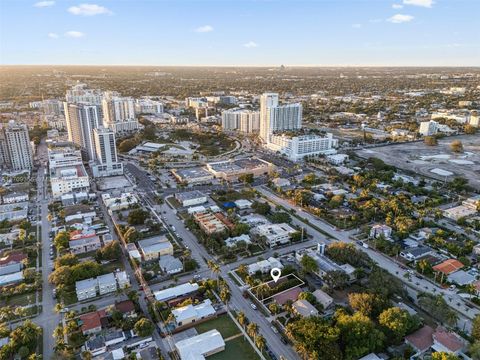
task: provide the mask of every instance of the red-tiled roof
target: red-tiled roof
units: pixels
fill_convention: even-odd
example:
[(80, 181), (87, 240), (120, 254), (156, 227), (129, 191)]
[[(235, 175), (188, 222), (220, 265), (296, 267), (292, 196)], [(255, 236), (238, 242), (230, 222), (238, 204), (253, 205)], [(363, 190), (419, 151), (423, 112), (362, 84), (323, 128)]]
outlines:
[(88, 331), (96, 328), (101, 327), (101, 321), (98, 312), (92, 312), (80, 316), (81, 322), (82, 320), (82, 324), (81, 328), (82, 332)]
[(425, 326), (410, 335), (405, 337), (406, 342), (410, 344), (418, 350), (423, 352), (430, 348), (433, 344), (433, 335), (434, 331), (430, 326)]
[(433, 335), (434, 340), (442, 345), (448, 349), (452, 352), (460, 351), (465, 345), (455, 333), (449, 332), (443, 328), (439, 326)]
[(443, 273), (447, 275), (452, 273), (464, 267), (464, 265), (459, 261), (455, 259), (449, 259), (439, 264), (434, 266), (432, 270)]
[(26, 259), (27, 259), (27, 257), (24, 253), (20, 252), (16, 251), (18, 252), (13, 252), (4, 257), (0, 258), (0, 266), (5, 266), (11, 263), (17, 263), (21, 262)]
[(130, 300), (125, 300), (115, 304), (115, 309), (122, 313), (128, 313), (134, 311), (135, 309), (134, 303)]

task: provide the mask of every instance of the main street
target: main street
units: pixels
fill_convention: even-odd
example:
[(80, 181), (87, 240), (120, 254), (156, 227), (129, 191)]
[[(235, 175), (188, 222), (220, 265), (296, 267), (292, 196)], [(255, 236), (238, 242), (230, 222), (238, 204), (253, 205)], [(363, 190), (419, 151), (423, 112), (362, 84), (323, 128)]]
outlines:
[[(61, 315), (55, 312), (56, 301), (53, 297), (53, 286), (48, 282), (48, 277), (51, 271), (50, 248), (50, 241), (49, 234), (51, 225), (48, 219), (48, 206), (49, 200), (48, 185), (48, 181), (45, 175), (45, 169), (44, 165), (40, 165), (37, 174), (37, 202), (40, 206), (41, 230), (41, 251), (40, 255), (42, 259), (42, 311), (37, 317), (33, 319), (35, 323), (43, 328), (43, 359), (51, 359), (54, 353), (55, 341), (53, 337), (53, 332), (56, 327), (61, 321)], [(44, 139), (37, 149), (37, 156), (39, 159), (47, 157), (47, 148)]]

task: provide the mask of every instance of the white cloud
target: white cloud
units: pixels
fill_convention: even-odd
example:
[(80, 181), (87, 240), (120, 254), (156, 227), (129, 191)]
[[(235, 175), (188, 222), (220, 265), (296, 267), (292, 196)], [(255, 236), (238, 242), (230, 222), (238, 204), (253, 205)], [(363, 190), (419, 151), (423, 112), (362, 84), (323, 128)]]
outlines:
[(195, 29), (195, 32), (202, 33), (212, 32), (215, 29), (210, 25), (203, 25), (205, 26), (201, 26)]
[(403, 23), (409, 22), (413, 20), (414, 18), (413, 16), (409, 15), (399, 14), (395, 14), (395, 15), (387, 19), (387, 21), (398, 24)]
[(55, 1), (39, 1), (34, 4), (34, 7), (38, 7), (40, 8), (53, 6), (55, 3)]
[(403, 5), (401, 4), (393, 4), (392, 7), (394, 9), (402, 9), (403, 7)]
[(356, 29), (362, 28), (362, 24), (358, 23), (354, 24), (352, 24), (352, 28), (358, 28)]
[(245, 47), (248, 48), (255, 48), (259, 46), (256, 42), (252, 41), (250, 41), (242, 45)]
[(406, 5), (420, 6), (421, 7), (431, 8), (432, 6), (435, 2), (432, 0), (403, 0), (403, 4)]
[(60, 36), (56, 33), (50, 32), (49, 34), (48, 32), (48, 37), (54, 39), (60, 38), (58, 37)]
[(68, 7), (68, 12), (75, 15), (87, 16), (91, 16), (105, 14), (112, 14), (112, 12), (107, 8), (106, 7), (95, 4), (89, 4), (85, 3), (77, 6), (73, 6), (69, 8)]
[(80, 38), (85, 36), (85, 34), (79, 31), (75, 31), (71, 30), (73, 31), (67, 31), (64, 35), (66, 36), (64, 37), (76, 38)]

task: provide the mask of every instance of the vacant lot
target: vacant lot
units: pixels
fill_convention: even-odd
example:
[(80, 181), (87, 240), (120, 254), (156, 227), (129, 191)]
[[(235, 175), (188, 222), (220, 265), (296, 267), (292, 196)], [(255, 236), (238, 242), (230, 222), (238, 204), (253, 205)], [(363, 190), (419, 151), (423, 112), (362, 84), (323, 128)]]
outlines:
[[(360, 150), (356, 151), (357, 155), (364, 158), (374, 157), (382, 159), (386, 163), (407, 171), (444, 181), (446, 177), (431, 172), (432, 169), (439, 169), (453, 173), (446, 180), (456, 177), (463, 177), (469, 180), (469, 184), (476, 189), (480, 189), (480, 135), (465, 135), (453, 136), (440, 139), (437, 146), (428, 146), (421, 142), (391, 145)], [(450, 150), (450, 144), (455, 140), (460, 140), (464, 148), (464, 153), (455, 153)]]
[(217, 318), (200, 324), (195, 327), (198, 333), (203, 333), (213, 329), (215, 329), (219, 331), (224, 339), (240, 333), (240, 331), (234, 322), (230, 318), (228, 315), (222, 315)]

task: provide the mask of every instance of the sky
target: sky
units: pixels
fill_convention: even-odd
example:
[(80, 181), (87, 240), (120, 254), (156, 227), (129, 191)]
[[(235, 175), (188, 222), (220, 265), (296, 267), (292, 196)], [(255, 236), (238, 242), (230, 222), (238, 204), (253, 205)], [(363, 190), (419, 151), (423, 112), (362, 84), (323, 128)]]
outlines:
[(270, 66), (282, 64), (292, 66), (480, 66), (480, 28), (479, 24), (480, 0), (214, 0), (87, 0), (83, 1), (59, 0), (0, 0), (0, 64), (153, 65), (212, 65)]

